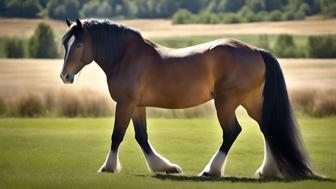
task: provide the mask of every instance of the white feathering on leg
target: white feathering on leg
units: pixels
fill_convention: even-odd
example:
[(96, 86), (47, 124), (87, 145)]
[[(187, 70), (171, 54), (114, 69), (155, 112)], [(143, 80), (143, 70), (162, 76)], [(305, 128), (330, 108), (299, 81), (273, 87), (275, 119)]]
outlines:
[(282, 177), (282, 176), (276, 164), (275, 160), (267, 143), (264, 137), (264, 159), (262, 164), (256, 172), (256, 175), (260, 177)]
[(226, 153), (222, 152), (223, 151), (218, 150), (211, 159), (208, 164), (207, 164), (203, 170), (199, 175), (200, 176), (212, 176), (219, 177), (224, 175), (225, 161), (227, 156)]
[(158, 172), (175, 173), (182, 173), (182, 169), (177, 165), (170, 162), (169, 160), (162, 156), (158, 153), (151, 147), (152, 149), (152, 153), (148, 154), (144, 153), (145, 159), (146, 159), (149, 170), (153, 172)]
[(120, 172), (121, 168), (121, 165), (119, 161), (118, 152), (116, 152), (110, 151), (107, 156), (105, 162), (102, 167), (97, 171), (100, 172), (109, 172), (116, 173)]

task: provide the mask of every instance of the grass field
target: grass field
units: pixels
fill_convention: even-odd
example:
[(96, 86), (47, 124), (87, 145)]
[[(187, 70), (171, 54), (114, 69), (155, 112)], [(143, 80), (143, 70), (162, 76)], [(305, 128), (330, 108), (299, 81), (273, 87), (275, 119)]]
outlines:
[[(221, 131), (215, 119), (194, 119), (188, 120), (180, 119), (149, 119), (149, 134), (151, 143), (161, 153), (172, 161), (180, 165), (184, 172), (182, 176), (174, 176), (156, 175), (149, 173), (140, 149), (134, 139), (133, 128), (129, 128), (124, 141), (121, 146), (120, 159), (124, 170), (119, 174), (97, 174), (97, 170), (103, 162), (110, 144), (110, 138), (113, 122), (113, 118), (99, 119), (0, 119), (0, 188), (129, 188), (255, 188), (336, 188), (336, 183), (332, 180), (320, 181), (316, 180), (294, 181), (271, 181), (259, 180), (254, 177), (254, 172), (262, 162), (263, 154), (263, 147), (261, 135), (255, 122), (242, 115), (238, 118), (244, 130), (233, 147), (228, 160), (226, 174), (228, 178), (212, 179), (202, 179), (194, 176), (201, 170), (219, 146), (221, 141)], [(322, 119), (314, 119), (303, 117), (299, 121), (303, 126), (302, 128), (304, 139), (315, 169), (320, 173), (326, 175), (332, 179), (336, 179), (336, 151), (334, 147), (336, 143), (336, 116)]]

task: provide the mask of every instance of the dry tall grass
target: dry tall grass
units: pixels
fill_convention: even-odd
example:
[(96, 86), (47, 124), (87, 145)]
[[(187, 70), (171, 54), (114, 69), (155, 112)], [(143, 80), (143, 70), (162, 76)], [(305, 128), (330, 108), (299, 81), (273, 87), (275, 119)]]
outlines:
[[(0, 95), (0, 116), (5, 117), (82, 117), (95, 117), (114, 116), (114, 103), (109, 97), (104, 95), (99, 92), (89, 89), (81, 89), (75, 92), (64, 89), (55, 90), (54, 89), (31, 92), (23, 92), (11, 93), (16, 95)], [(290, 95), (294, 108), (294, 110), (300, 113), (315, 117), (320, 117), (336, 115), (336, 89), (315, 89), (310, 88), (306, 89), (295, 89), (290, 91)], [(155, 108), (148, 108), (148, 116), (151, 117), (176, 118), (194, 118), (214, 116), (215, 114), (213, 103), (211, 102), (193, 108), (174, 110), (170, 110)]]
[(336, 89), (311, 89), (307, 88), (309, 89), (297, 89), (292, 91), (291, 94), (291, 99), (293, 103), (294, 109), (302, 113), (307, 114), (314, 117), (321, 117), (333, 115), (336, 115)]
[[(0, 93), (0, 116), (5, 117), (98, 117), (113, 116), (114, 114), (115, 104), (111, 98), (99, 92), (89, 89), (80, 89), (76, 91), (69, 91), (64, 88), (62, 89), (57, 89), (41, 90), (33, 92), (25, 91), (13, 91), (5, 93)], [(213, 115), (214, 110), (212, 104), (208, 103), (194, 108), (175, 110), (169, 110), (157, 108), (148, 108), (148, 115), (151, 117), (178, 118), (187, 118), (204, 117)]]
[(27, 91), (18, 93), (12, 93), (17, 95), (5, 95), (0, 96), (0, 112), (2, 116), (17, 117), (40, 117), (44, 116), (57, 117), (95, 117), (108, 116), (113, 115), (113, 104), (111, 100), (105, 96), (92, 90), (86, 89), (82, 89), (76, 92), (72, 92), (62, 89), (57, 90), (55, 89), (51, 89), (47, 90), (43, 90), (32, 92)]

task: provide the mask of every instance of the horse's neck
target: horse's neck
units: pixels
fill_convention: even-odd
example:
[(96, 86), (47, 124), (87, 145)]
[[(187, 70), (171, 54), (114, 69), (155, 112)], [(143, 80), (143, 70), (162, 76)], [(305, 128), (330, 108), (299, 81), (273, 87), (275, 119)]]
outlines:
[(108, 58), (100, 55), (99, 52), (94, 53), (96, 54), (94, 60), (105, 73), (108, 78), (115, 70), (118, 66), (118, 65), (123, 64), (125, 60), (130, 60), (130, 56), (133, 56), (132, 60), (137, 60), (141, 59), (140, 56), (145, 56), (151, 53), (145, 52), (152, 49), (154, 49), (153, 44), (149, 44), (145, 41), (142, 39), (140, 39), (132, 36), (130, 37), (124, 41), (123, 48), (120, 52), (121, 53), (119, 57), (119, 59), (117, 59), (112, 62)]
[(108, 65), (113, 63), (108, 63), (107, 59), (104, 57), (102, 57), (98, 55), (96, 55), (96, 58), (95, 56), (94, 60), (98, 65), (105, 73), (108, 76), (111, 70), (110, 70), (112, 66)]

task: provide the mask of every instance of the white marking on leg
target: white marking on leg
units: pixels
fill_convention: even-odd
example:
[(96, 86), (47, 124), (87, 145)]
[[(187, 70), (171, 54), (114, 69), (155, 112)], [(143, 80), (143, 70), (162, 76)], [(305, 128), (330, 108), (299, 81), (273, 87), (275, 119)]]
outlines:
[(105, 162), (102, 166), (98, 171), (99, 172), (109, 172), (116, 173), (120, 172), (121, 168), (121, 165), (119, 161), (118, 152), (116, 152), (110, 151), (107, 156)]
[(145, 158), (147, 162), (147, 165), (150, 171), (154, 172), (158, 172), (175, 173), (182, 173), (182, 169), (177, 165), (170, 162), (169, 160), (162, 156), (158, 153), (152, 148), (153, 153), (148, 154), (144, 153)]
[(262, 164), (258, 170), (256, 171), (256, 175), (262, 177), (282, 177), (280, 172), (278, 168), (274, 158), (269, 147), (264, 137), (264, 159)]
[(209, 162), (205, 167), (201, 173), (200, 172), (199, 176), (212, 176), (219, 177), (224, 175), (224, 170), (226, 161), (226, 157), (227, 157), (226, 153), (225, 153), (220, 150), (218, 150), (214, 155)]

